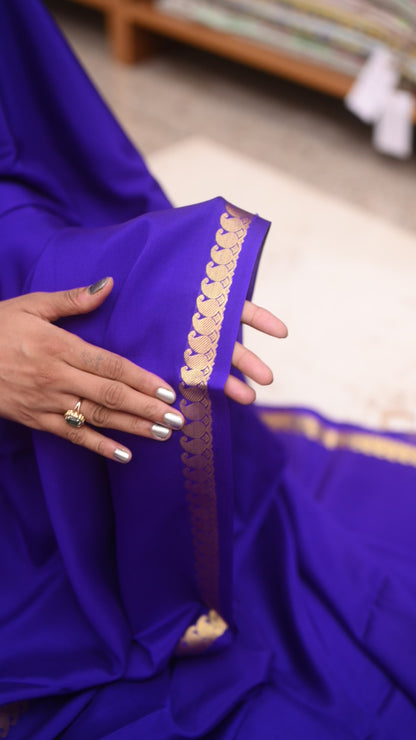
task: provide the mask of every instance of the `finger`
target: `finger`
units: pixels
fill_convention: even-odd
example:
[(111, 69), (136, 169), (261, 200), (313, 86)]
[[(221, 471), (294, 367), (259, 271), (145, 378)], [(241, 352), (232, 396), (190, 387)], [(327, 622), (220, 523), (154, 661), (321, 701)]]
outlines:
[(271, 370), (257, 355), (236, 341), (233, 352), (232, 361), (232, 365), (241, 372), (255, 382), (261, 385), (268, 385), (273, 382), (273, 374)]
[(116, 442), (115, 440), (103, 435), (86, 425), (80, 428), (74, 428), (67, 424), (62, 415), (52, 414), (47, 414), (40, 417), (40, 428), (45, 431), (80, 446), (108, 459), (123, 463), (127, 463), (131, 460), (132, 456), (131, 450), (127, 447)]
[[(102, 434), (86, 424), (80, 428), (73, 428), (66, 423), (62, 416), (54, 414), (49, 414), (42, 420), (42, 429), (48, 432), (67, 440), (67, 441), (80, 446), (108, 459), (122, 463), (128, 463), (132, 458), (132, 453), (130, 449), (124, 445), (120, 444), (113, 439)], [(166, 430), (167, 432), (166, 436), (158, 436), (152, 435), (155, 440), (160, 441), (166, 441), (171, 435), (170, 430)]]
[(249, 301), (245, 301), (241, 319), (242, 323), (267, 334), (273, 336), (280, 338), (285, 338), (288, 334), (288, 330), (286, 326), (282, 321), (269, 311), (266, 309), (258, 306)]
[[(63, 349), (60, 356), (67, 364), (69, 368), (75, 368), (89, 375), (97, 376), (107, 380), (120, 382), (131, 388), (151, 397), (158, 398), (171, 405), (176, 399), (175, 391), (168, 383), (155, 374), (148, 371), (121, 356), (93, 345), (72, 334), (62, 331)], [(88, 396), (85, 392), (83, 395)]]
[[(162, 440), (169, 439), (174, 429), (179, 429), (179, 422), (172, 419), (173, 413), (180, 421), (180, 425), (183, 426), (183, 416), (169, 408), (168, 415), (161, 416), (152, 420), (139, 416), (110, 409), (96, 404), (88, 400), (83, 399), (81, 403), (81, 412), (85, 417), (87, 423), (97, 428), (102, 428), (125, 432), (138, 436)], [(67, 408), (72, 408), (74, 405), (74, 400), (69, 400)]]
[(246, 405), (253, 403), (256, 398), (256, 394), (253, 388), (243, 382), (239, 379), (232, 375), (229, 375), (224, 387), (225, 394), (231, 399), (241, 404)]
[(99, 306), (111, 292), (113, 285), (113, 279), (108, 277), (98, 281), (87, 287), (75, 288), (70, 290), (53, 292), (49, 293), (43, 292), (28, 294), (24, 297), (24, 304), (29, 312), (51, 322), (63, 317), (90, 312)]
[[(173, 429), (181, 429), (184, 423), (184, 418), (180, 412), (154, 395), (148, 395), (134, 389), (120, 381), (109, 380), (84, 372), (67, 369), (61, 382), (64, 387), (73, 389), (74, 394), (71, 401), (69, 396), (69, 403), (73, 404), (79, 399), (83, 399), (83, 409), (89, 408), (89, 412), (92, 419), (91, 423), (109, 428), (122, 429), (119, 425), (121, 417), (117, 415), (119, 412), (156, 423), (161, 423)], [(90, 402), (93, 406), (84, 406)]]

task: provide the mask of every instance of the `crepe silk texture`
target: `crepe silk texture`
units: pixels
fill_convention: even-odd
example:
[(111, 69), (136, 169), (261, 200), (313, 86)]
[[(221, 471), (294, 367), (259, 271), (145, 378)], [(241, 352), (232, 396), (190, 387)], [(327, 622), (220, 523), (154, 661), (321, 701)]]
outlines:
[(223, 392), (245, 298), (250, 295), (268, 223), (220, 198), (174, 210), (82, 71), (49, 16), (37, 1), (13, 0), (0, 7), (0, 125), (1, 299), (28, 292), (62, 290), (92, 283), (108, 274), (114, 276), (115, 290), (96, 312), (63, 320), (60, 325), (88, 341), (123, 355), (171, 382), (187, 424), (166, 443), (119, 434), (116, 439), (132, 448), (133, 460), (125, 466), (109, 462), (67, 441), (2, 420), (0, 457), (0, 736), (9, 740), (63, 740), (215, 738), (308, 740), (415, 738), (416, 730), (415, 446), (410, 441), (332, 425), (310, 410), (244, 409), (227, 400)]

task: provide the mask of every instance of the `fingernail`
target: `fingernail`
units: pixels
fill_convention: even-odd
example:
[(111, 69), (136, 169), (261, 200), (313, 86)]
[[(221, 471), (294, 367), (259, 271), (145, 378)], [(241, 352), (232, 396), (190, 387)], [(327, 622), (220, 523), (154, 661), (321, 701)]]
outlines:
[(168, 389), (161, 387), (162, 388), (158, 388), (155, 394), (158, 399), (170, 404), (174, 403), (176, 399), (176, 396), (174, 392)]
[(170, 429), (161, 425), (157, 424), (153, 424), (151, 428), (151, 431), (153, 435), (156, 439), (165, 440), (170, 434)]
[(89, 294), (93, 295), (97, 293), (104, 288), (104, 287), (107, 283), (109, 279), (108, 277), (105, 278), (100, 280), (89, 286), (88, 290)]
[(164, 413), (164, 421), (167, 426), (174, 429), (181, 429), (183, 425), (183, 421), (182, 417), (177, 414), (170, 412)]
[(122, 463), (127, 463), (130, 461), (131, 457), (131, 453), (126, 450), (120, 449), (121, 448), (116, 448), (113, 453), (114, 458), (118, 461)]

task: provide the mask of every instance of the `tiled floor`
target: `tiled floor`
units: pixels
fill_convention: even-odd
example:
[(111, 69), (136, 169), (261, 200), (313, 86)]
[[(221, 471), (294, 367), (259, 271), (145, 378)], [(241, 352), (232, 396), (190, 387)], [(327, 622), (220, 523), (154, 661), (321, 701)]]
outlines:
[(108, 55), (100, 16), (63, 0), (51, 0), (52, 8), (82, 61), (133, 140), (145, 155), (191, 135), (201, 135), (256, 159), (265, 162), (310, 184), (406, 228), (416, 230), (416, 156), (405, 162), (390, 159), (375, 152), (371, 145), (371, 130), (348, 113), (340, 102), (288, 83), (187, 48), (170, 45), (158, 55), (138, 65), (128, 67), (115, 63)]

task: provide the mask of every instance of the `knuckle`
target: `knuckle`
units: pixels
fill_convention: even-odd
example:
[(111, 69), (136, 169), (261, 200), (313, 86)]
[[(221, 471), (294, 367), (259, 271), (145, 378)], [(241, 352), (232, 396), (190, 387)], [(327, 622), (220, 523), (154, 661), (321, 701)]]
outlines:
[(95, 426), (107, 426), (109, 422), (109, 416), (110, 416), (108, 411), (105, 407), (100, 405), (101, 406), (95, 406), (91, 414), (90, 419), (91, 424)]
[(69, 429), (67, 432), (67, 440), (72, 443), (76, 445), (83, 445), (84, 441), (84, 436), (80, 430), (73, 429)]
[(157, 419), (157, 410), (151, 398), (146, 398), (143, 402), (141, 413), (143, 418), (155, 420)]
[(142, 419), (138, 417), (134, 417), (131, 419), (130, 426), (130, 432), (135, 435), (143, 435), (144, 431), (144, 424), (143, 419)]
[(123, 390), (121, 385), (115, 382), (112, 382), (107, 385), (104, 391), (104, 403), (106, 407), (113, 408), (120, 407), (121, 402), (123, 397)]
[(106, 448), (105, 439), (102, 438), (97, 441), (95, 448), (95, 450), (97, 454), (102, 456), (106, 456)]
[(38, 369), (36, 374), (36, 378), (37, 386), (40, 387), (50, 386), (56, 382), (56, 374), (51, 364), (42, 364)]
[(113, 355), (108, 358), (106, 364), (106, 373), (109, 378), (113, 380), (121, 380), (123, 373), (123, 359), (117, 355)]
[(69, 309), (74, 309), (79, 310), (79, 305), (78, 301), (79, 291), (78, 289), (68, 290), (64, 291), (64, 300)]
[(41, 417), (38, 421), (37, 419), (37, 426), (35, 427), (33, 427), (42, 431), (49, 431), (49, 425), (47, 420)]
[(22, 408), (17, 412), (18, 416), (19, 422), (25, 426), (37, 429), (41, 428), (41, 426), (38, 422), (36, 415), (32, 411)]

